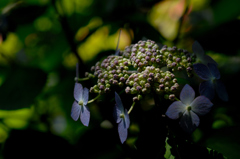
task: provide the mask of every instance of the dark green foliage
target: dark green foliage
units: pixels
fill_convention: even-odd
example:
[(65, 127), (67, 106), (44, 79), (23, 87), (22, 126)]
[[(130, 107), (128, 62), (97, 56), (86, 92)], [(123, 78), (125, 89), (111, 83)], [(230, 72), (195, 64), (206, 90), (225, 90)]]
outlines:
[(0, 88), (0, 109), (3, 110), (14, 110), (23, 108), (30, 107), (39, 93), (41, 93), (46, 82), (47, 74), (41, 70), (40, 69), (23, 67), (21, 66), (16, 66), (9, 70), (9, 71), (5, 81)]

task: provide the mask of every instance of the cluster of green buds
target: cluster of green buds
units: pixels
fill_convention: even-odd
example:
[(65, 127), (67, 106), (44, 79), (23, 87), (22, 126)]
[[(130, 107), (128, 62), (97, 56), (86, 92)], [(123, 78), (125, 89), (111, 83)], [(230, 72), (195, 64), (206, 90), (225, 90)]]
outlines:
[[(110, 55), (112, 56), (109, 56), (101, 62), (97, 62), (94, 67), (93, 65), (91, 69), (91, 70), (93, 73), (93, 75), (97, 77), (98, 78), (97, 83), (97, 85), (93, 85), (95, 86), (91, 87), (90, 92), (99, 93), (101, 93), (100, 94), (109, 92), (112, 85), (116, 85), (121, 87), (125, 85), (125, 82), (129, 77), (128, 73), (129, 67), (131, 64), (130, 60), (122, 57), (123, 56), (116, 56)], [(91, 73), (87, 73), (88, 77), (91, 75)]]
[[(141, 99), (142, 94), (146, 94), (152, 92), (163, 95), (166, 99), (175, 100), (175, 93), (179, 87), (177, 80), (173, 72), (185, 70), (190, 78), (192, 76), (193, 64), (195, 61), (195, 55), (188, 52), (188, 51), (175, 47), (168, 47), (165, 45), (160, 49), (158, 45), (152, 40), (148, 40), (146, 41), (140, 41), (137, 43), (126, 47), (124, 51), (120, 52), (120, 55), (111, 55), (106, 58), (102, 61), (95, 64), (91, 69), (91, 73), (86, 72), (86, 77), (89, 78), (97, 77), (97, 84), (90, 88), (90, 92), (95, 93), (103, 94), (111, 91), (111, 87), (115, 86), (124, 87), (127, 94), (132, 94), (137, 95), (133, 99), (134, 102)], [(169, 71), (163, 71), (162, 68), (167, 67)]]
[(149, 93), (154, 90), (157, 94), (170, 94), (169, 97), (170, 101), (175, 99), (175, 95), (172, 93), (175, 93), (179, 86), (176, 79), (174, 74), (169, 71), (164, 72), (158, 68), (156, 68), (153, 66), (147, 66), (144, 71), (138, 73), (134, 73), (130, 75), (125, 84), (128, 85), (124, 91), (128, 94), (137, 94), (137, 96), (133, 99), (134, 101), (138, 99), (139, 101), (139, 95)]

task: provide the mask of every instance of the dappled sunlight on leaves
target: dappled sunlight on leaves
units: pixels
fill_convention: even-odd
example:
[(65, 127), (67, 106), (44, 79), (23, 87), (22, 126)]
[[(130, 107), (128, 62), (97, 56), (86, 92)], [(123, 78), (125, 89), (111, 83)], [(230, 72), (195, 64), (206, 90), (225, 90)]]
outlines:
[(151, 12), (149, 15), (149, 20), (152, 25), (167, 39), (171, 41), (175, 39), (177, 35), (177, 32), (179, 24), (179, 19), (182, 15), (183, 14), (185, 1), (183, 0), (179, 1), (163, 1), (159, 3), (153, 7)]
[[(115, 50), (117, 45), (117, 42), (119, 34), (117, 31), (114, 35), (109, 35), (110, 29), (110, 27), (106, 26), (104, 26), (100, 28), (94, 33), (85, 40), (87, 41), (83, 43), (78, 47), (78, 51), (81, 57), (84, 61), (88, 61), (90, 60), (98, 54), (99, 52), (109, 50)], [(130, 36), (126, 30), (124, 29), (122, 29), (121, 38), (120, 36), (119, 48), (121, 49), (125, 49), (123, 48), (131, 43)]]

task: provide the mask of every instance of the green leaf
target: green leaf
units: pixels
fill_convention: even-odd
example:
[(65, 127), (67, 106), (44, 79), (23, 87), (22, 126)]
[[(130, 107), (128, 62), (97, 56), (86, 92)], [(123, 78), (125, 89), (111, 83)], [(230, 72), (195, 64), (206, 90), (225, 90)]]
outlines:
[(5, 110), (14, 110), (23, 108), (28, 107), (32, 104), (35, 98), (41, 91), (45, 84), (47, 76), (47, 74), (43, 72), (44, 71), (38, 69), (32, 68), (14, 67), (16, 68), (13, 68), (3, 84), (1, 85), (0, 90), (0, 109)]
[(166, 145), (165, 146), (166, 150), (164, 156), (165, 159), (175, 159), (175, 158), (171, 153), (171, 149), (172, 147), (168, 144), (167, 139), (168, 141), (168, 137), (167, 136), (165, 143)]

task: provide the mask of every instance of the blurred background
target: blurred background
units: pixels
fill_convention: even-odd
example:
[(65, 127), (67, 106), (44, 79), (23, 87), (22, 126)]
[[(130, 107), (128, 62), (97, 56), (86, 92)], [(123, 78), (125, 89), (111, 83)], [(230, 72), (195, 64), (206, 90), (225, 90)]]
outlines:
[[(213, 100), (214, 105), (213, 109), (206, 117), (202, 118), (200, 126), (191, 136), (193, 142), (216, 150), (231, 159), (240, 158), (240, 116), (239, 97), (240, 49), (239, 44), (240, 30), (240, 0), (234, 0), (110, 0), (17, 0), (0, 0), (0, 137), (0, 159), (11, 159), (16, 157), (31, 158), (55, 157), (63, 158), (63, 156), (85, 158), (132, 158), (138, 151), (135, 146), (140, 132), (139, 122), (148, 117), (152, 112), (149, 107), (136, 108), (135, 112), (131, 113), (131, 125), (128, 139), (123, 146), (120, 142), (117, 131), (117, 127), (112, 116), (114, 101), (113, 95), (103, 96), (96, 102), (90, 104), (91, 118), (89, 127), (83, 126), (80, 121), (74, 122), (70, 115), (72, 104), (74, 100), (73, 93), (76, 62), (80, 62), (80, 77), (84, 77), (84, 73), (90, 70), (91, 66), (101, 59), (115, 53), (120, 29), (121, 33), (119, 47), (122, 50), (127, 46), (140, 40), (152, 39), (160, 45), (176, 46), (192, 52), (192, 44), (196, 40), (201, 44), (205, 51), (209, 55), (218, 63), (218, 67), (221, 73), (221, 78), (227, 89), (229, 96), (229, 102), (223, 102), (217, 97)], [(94, 85), (94, 80), (82, 82), (83, 86), (89, 88)], [(144, 104), (153, 105), (153, 101), (150, 99)], [(90, 94), (90, 99), (94, 98), (96, 94)], [(127, 96), (125, 101), (133, 101)]]

